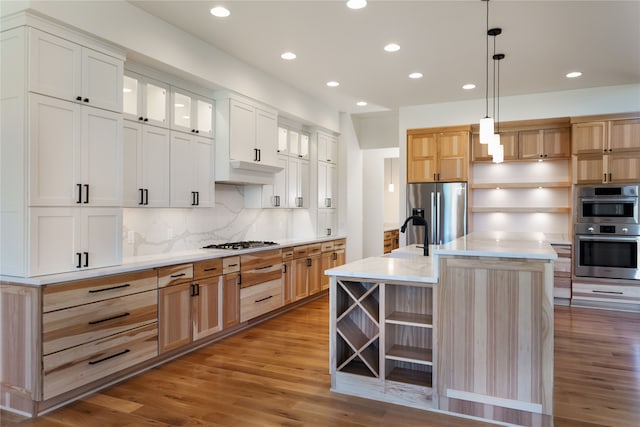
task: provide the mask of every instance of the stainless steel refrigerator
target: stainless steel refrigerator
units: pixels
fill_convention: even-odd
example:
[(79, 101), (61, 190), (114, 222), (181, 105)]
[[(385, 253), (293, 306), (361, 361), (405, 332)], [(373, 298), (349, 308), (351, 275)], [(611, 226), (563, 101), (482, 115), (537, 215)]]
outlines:
[[(467, 234), (467, 183), (461, 182), (451, 182), (449, 183), (416, 183), (407, 185), (407, 204), (406, 217), (417, 214), (422, 214), (428, 223), (429, 244), (443, 244)], [(424, 240), (424, 231), (425, 227), (409, 225), (406, 230), (407, 238), (407, 244), (422, 244)]]

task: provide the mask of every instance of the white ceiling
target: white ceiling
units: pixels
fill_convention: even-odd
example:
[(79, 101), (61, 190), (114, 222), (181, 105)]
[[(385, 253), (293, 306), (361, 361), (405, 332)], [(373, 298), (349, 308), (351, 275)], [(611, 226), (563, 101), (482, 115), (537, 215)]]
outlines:
[[(132, 1), (131, 3), (291, 85), (341, 111), (353, 113), (366, 113), (396, 109), (403, 106), (485, 98), (486, 3), (478, 0), (419, 1), (395, 1), (371, 0), (364, 10), (347, 9), (345, 0), (251, 1), (240, 0), (156, 1)], [(504, 33), (496, 38), (497, 51), (506, 55), (500, 66), (500, 96), (604, 86), (640, 83), (640, 1), (556, 1), (492, 0), (490, 4), (490, 27), (501, 27)], [(224, 19), (211, 17), (208, 9), (221, 3), (231, 10), (231, 16)], [(397, 53), (386, 53), (382, 47), (390, 42), (398, 43), (402, 48)], [(293, 61), (284, 61), (279, 56), (283, 51), (294, 51), (298, 58)], [(575, 70), (583, 71), (583, 77), (568, 80), (564, 74)], [(420, 71), (425, 76), (418, 80), (408, 79), (408, 73)], [(340, 87), (330, 89), (324, 84), (330, 80), (340, 81)], [(476, 89), (467, 92), (461, 88), (464, 83), (476, 83)], [(369, 102), (368, 107), (357, 107), (355, 103), (361, 100)]]

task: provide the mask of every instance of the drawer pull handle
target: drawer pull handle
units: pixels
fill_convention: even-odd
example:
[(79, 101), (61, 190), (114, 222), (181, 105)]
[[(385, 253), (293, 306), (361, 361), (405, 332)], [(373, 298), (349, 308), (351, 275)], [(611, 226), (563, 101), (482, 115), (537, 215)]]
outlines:
[(186, 275), (186, 273), (180, 273), (178, 274), (170, 275), (171, 278), (176, 278), (181, 277)]
[(89, 365), (94, 365), (108, 360), (125, 354), (130, 352), (130, 350), (128, 349), (126, 349), (120, 352), (103, 358), (98, 360), (88, 362)]
[(228, 267), (235, 267), (239, 265), (236, 263), (232, 264), (229, 264)]
[(269, 265), (267, 266), (255, 268), (256, 272), (258, 270), (263, 270), (268, 269), (273, 267), (273, 265)]
[(623, 292), (617, 291), (608, 291), (596, 290), (592, 290), (592, 293), (610, 294), (619, 295), (623, 295)]
[(259, 303), (260, 302), (265, 301), (272, 298), (273, 296), (271, 295), (267, 297), (261, 299), (255, 300), (255, 303)]
[(90, 293), (96, 293), (113, 290), (129, 287), (132, 286), (129, 284), (122, 284), (124, 285), (120, 285), (107, 288), (99, 289), (94, 289), (87, 291)]
[(107, 318), (93, 321), (88, 322), (89, 325), (93, 325), (108, 321), (113, 320), (131, 315), (127, 312), (122, 314), (121, 314)]
[(207, 268), (203, 270), (206, 272), (213, 271), (217, 270), (217, 267), (210, 267), (212, 268)]

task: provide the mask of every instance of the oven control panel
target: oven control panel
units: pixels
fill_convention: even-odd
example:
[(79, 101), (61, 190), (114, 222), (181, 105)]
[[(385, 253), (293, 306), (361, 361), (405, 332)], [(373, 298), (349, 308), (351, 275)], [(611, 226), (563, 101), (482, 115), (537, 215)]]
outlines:
[(575, 226), (575, 233), (583, 235), (586, 234), (603, 235), (636, 236), (640, 235), (640, 225), (624, 224), (593, 224), (577, 223)]

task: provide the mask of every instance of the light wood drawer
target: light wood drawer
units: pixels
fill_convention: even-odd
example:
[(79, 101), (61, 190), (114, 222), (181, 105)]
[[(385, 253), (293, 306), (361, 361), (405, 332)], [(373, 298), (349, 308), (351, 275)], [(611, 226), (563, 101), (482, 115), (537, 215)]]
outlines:
[(559, 276), (564, 276), (562, 277), (570, 276), (571, 272), (571, 258), (559, 258), (554, 261), (554, 275)]
[(282, 283), (281, 278), (246, 288), (241, 289), (240, 314), (240, 321), (243, 322), (251, 319), (276, 309), (282, 307), (283, 303), (282, 298)]
[(43, 399), (48, 399), (122, 370), (157, 356), (158, 348), (158, 338), (157, 323), (149, 325), (111, 336), (77, 347), (43, 357)]
[(334, 240), (334, 250), (346, 249), (346, 240), (344, 239)]
[(223, 269), (223, 274), (227, 274), (237, 272), (241, 271), (240, 270), (240, 257), (238, 256), (234, 256), (232, 257), (227, 257), (222, 259)]
[(384, 240), (384, 244), (383, 247), (384, 253), (389, 253), (392, 251), (393, 247), (393, 241), (390, 239), (386, 239), (388, 240)]
[(158, 287), (164, 287), (181, 283), (192, 281), (194, 275), (193, 264), (181, 264), (172, 266), (157, 268), (158, 277)]
[(43, 293), (43, 312), (48, 312), (65, 308), (99, 301), (154, 289), (157, 287), (157, 281), (156, 272), (151, 269), (137, 272), (107, 276), (94, 279), (70, 282), (62, 284), (46, 286)]
[(119, 298), (111, 299), (43, 314), (43, 354), (48, 354), (69, 348), (157, 321), (158, 291), (152, 290)]
[(245, 288), (277, 279), (282, 278), (282, 252), (279, 248), (278, 250), (261, 252), (253, 254), (241, 255), (241, 287)]
[(572, 250), (571, 245), (552, 245), (552, 247), (556, 252), (557, 253), (559, 258), (571, 258), (571, 254)]
[(290, 248), (283, 248), (282, 251), (282, 257), (283, 261), (288, 261), (293, 259), (294, 255), (294, 248), (292, 247), (288, 247)]
[(574, 281), (572, 285), (572, 298), (577, 299), (585, 299), (625, 303), (623, 302), (636, 303), (640, 302), (640, 286), (629, 286), (619, 285), (580, 283)]
[(393, 237), (393, 231), (385, 231), (384, 234), (383, 239), (385, 240), (392, 239)]
[(193, 271), (194, 279), (198, 280), (199, 279), (221, 275), (223, 272), (223, 263), (221, 258), (203, 261), (195, 262), (193, 265)]
[(294, 258), (297, 259), (305, 257), (308, 255), (308, 251), (309, 249), (308, 245), (300, 245), (302, 246), (298, 246), (294, 247)]
[(319, 243), (315, 244), (308, 245), (307, 255), (310, 256), (318, 255), (321, 254), (322, 250), (322, 245)]
[(321, 243), (321, 248), (322, 252), (328, 252), (333, 251), (334, 247), (334, 241), (328, 241), (330, 242), (325, 242)]

